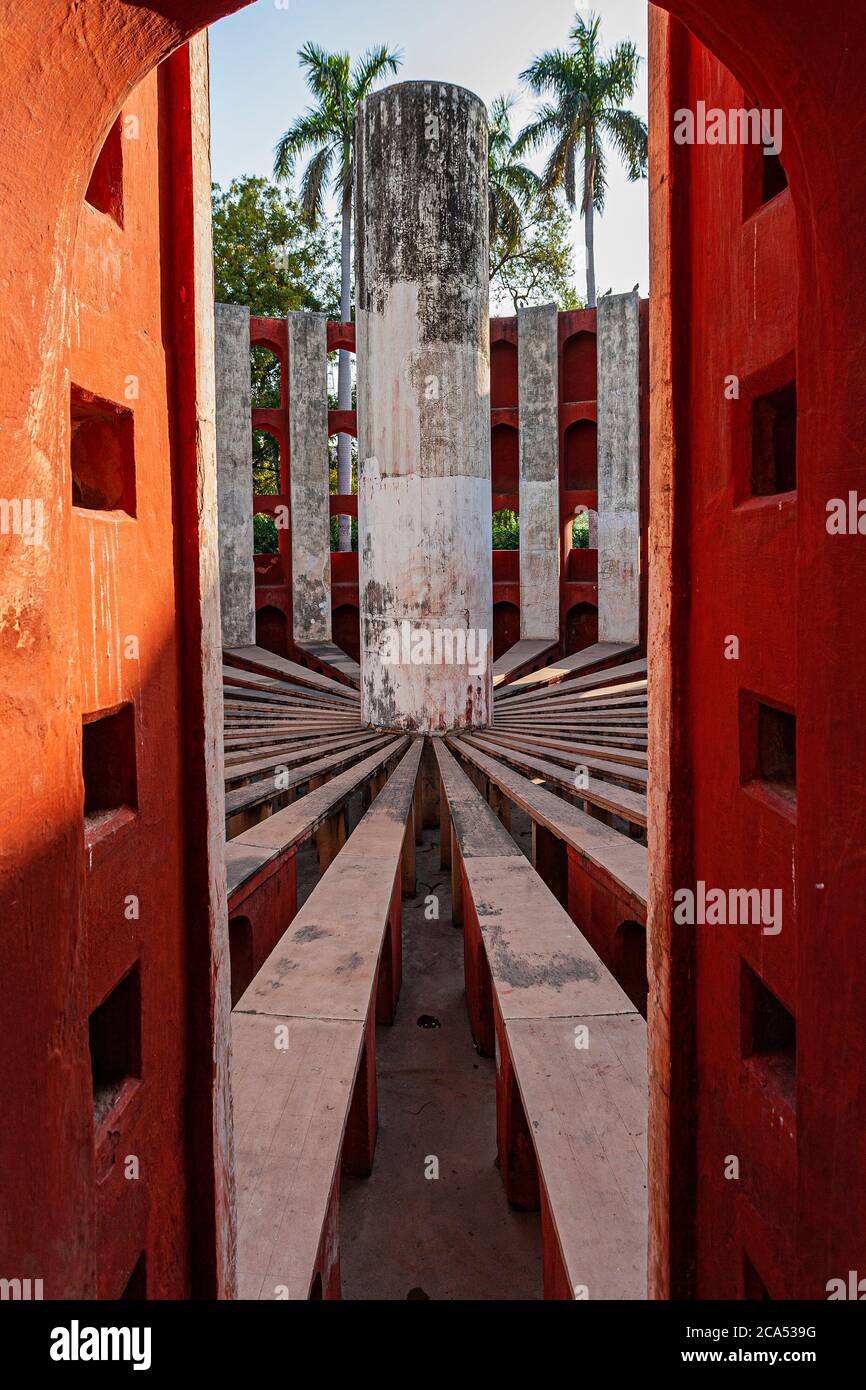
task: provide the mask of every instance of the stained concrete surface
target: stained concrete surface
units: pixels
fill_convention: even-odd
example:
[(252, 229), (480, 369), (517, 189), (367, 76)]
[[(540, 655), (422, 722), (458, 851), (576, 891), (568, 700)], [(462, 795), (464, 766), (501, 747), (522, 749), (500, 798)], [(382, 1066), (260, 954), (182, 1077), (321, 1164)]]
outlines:
[[(463, 990), (462, 932), (451, 924), (450, 872), (439, 870), (439, 831), (427, 830), (417, 852), (417, 896), (403, 901), (404, 952), (403, 983), (394, 1025), (377, 1029), (379, 1132), (373, 1174), (367, 1179), (341, 1178), (340, 1230), (344, 1300), (540, 1300), (542, 1295), (541, 1244), (538, 1213), (514, 1213), (508, 1206), (496, 1164), (494, 1062), (476, 1054), (470, 1034)], [(317, 881), (313, 853), (307, 849), (299, 860), (299, 897), (305, 897)], [(439, 920), (425, 918), (425, 898), (438, 898)], [(439, 1179), (424, 1177), (431, 1157), (438, 1159)], [(349, 823), (354, 824), (361, 810), (352, 806)]]

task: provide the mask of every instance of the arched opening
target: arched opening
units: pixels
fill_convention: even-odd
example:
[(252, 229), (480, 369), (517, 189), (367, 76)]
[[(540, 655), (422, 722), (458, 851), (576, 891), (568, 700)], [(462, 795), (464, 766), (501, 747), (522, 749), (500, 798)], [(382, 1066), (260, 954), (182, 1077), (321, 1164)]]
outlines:
[(586, 331), (581, 331), (569, 337), (564, 348), (562, 358), (562, 401), (570, 403), (592, 401), (597, 397), (597, 375), (596, 334)]
[(288, 657), (288, 624), (286, 614), (281, 610), (271, 605), (266, 605), (257, 610), (255, 618), (256, 644), (279, 656)]
[(252, 432), (253, 474), (253, 493), (259, 495), (274, 495), (282, 492), (281, 467), (281, 453), (278, 439), (270, 430), (263, 428), (255, 428)]
[(502, 508), (493, 513), (492, 520), (492, 542), (494, 550), (519, 550), (519, 514), (508, 508)]
[(493, 655), (494, 661), (518, 642), (520, 635), (520, 621), (519, 608), (513, 603), (502, 601), (493, 604)]
[(626, 993), (645, 1018), (647, 1008), (647, 934), (644, 926), (634, 920), (626, 920), (618, 926), (615, 938), (616, 976)]
[(565, 578), (567, 582), (598, 583), (598, 514), (595, 509), (579, 505), (572, 514), (565, 517), (563, 536), (563, 547)]
[(232, 1005), (236, 1004), (252, 978), (254, 962), (252, 924), (247, 916), (234, 916), (229, 919), (229, 939)]
[[(283, 493), (280, 443), (275, 434), (264, 428), (255, 428), (252, 432), (253, 480), (252, 484), (254, 496), (273, 496)], [(267, 512), (256, 512), (253, 517), (254, 535), (254, 555), (277, 555), (279, 551), (279, 533), (275, 516)]]
[(275, 350), (261, 343), (253, 343), (250, 349), (251, 371), (251, 409), (280, 409), (283, 397), (282, 370), (281, 359)]
[(494, 495), (517, 495), (519, 488), (519, 434), (517, 429), (510, 425), (503, 423), (494, 426), (491, 432), (491, 457), (492, 491)]
[(359, 610), (355, 605), (346, 603), (336, 607), (332, 613), (332, 633), (334, 644), (355, 661), (360, 662)]
[(491, 349), (491, 408), (518, 407), (518, 349), (512, 342), (500, 339), (493, 343)]
[(582, 602), (571, 607), (566, 614), (564, 641), (566, 655), (571, 655), (595, 644), (598, 640), (598, 608), (590, 603)]
[(597, 459), (597, 423), (592, 420), (579, 420), (571, 424), (566, 431), (564, 441), (564, 454), (565, 486), (567, 491), (596, 491), (598, 484)]

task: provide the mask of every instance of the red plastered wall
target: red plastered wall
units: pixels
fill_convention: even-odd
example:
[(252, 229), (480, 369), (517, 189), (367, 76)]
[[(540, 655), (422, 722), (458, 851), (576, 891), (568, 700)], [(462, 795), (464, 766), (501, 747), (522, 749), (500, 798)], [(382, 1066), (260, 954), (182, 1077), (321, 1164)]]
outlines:
[[(697, 927), (698, 1205), (698, 1296), (740, 1298), (749, 1265), (775, 1297), (793, 1292), (790, 1218), (796, 1183), (796, 1115), (781, 1055), (744, 1055), (752, 1001), (744, 995), (744, 964), (797, 1020), (797, 916), (793, 877), (794, 811), (762, 781), (741, 781), (742, 744), (750, 737), (741, 709), (742, 691), (796, 710), (797, 492), (751, 496), (753, 391), (768, 372), (788, 378), (795, 341), (797, 275), (790, 191), (761, 204), (755, 182), (763, 155), (751, 146), (699, 146), (690, 149), (692, 256), (679, 273), (690, 274), (693, 295), (704, 311), (695, 319), (690, 342), (692, 446), (690, 529), (692, 576), (690, 647), (693, 696), (691, 734), (695, 796), (695, 875), (710, 887), (779, 889), (784, 923), (779, 935), (763, 935), (760, 926)], [(693, 42), (689, 65), (689, 100), (727, 109), (751, 105), (740, 86), (712, 56)], [(728, 1154), (739, 1160), (739, 1179), (725, 1177)]]
[[(184, 1115), (186, 1027), (184, 845), (178, 613), (173, 512), (170, 320), (164, 303), (175, 237), (170, 215), (172, 99), (168, 70), (162, 67), (133, 91), (122, 112), (123, 225), (87, 203), (81, 217), (71, 288), (75, 299), (74, 330), (69, 365), (71, 381), (87, 392), (131, 410), (134, 430), (135, 515), (75, 506), (72, 515), (73, 574), (78, 620), (78, 691), (81, 714), (88, 719), (126, 703), (133, 710), (136, 805), (85, 820), (83, 906), (86, 928), (88, 1019), (130, 973), (138, 973), (138, 999), (127, 1000), (113, 1028), (140, 1032), (130, 1074), (95, 1130), (90, 1188), (96, 1212), (95, 1252), (97, 1296), (117, 1299), (143, 1256), (148, 1296), (178, 1296), (190, 1291)], [(132, 748), (119, 754), (132, 762)]]
[[(859, 105), (845, 75), (866, 53), (863, 7), (843, 2), (827, 25), (799, 0), (781, 10), (732, 0), (724, 8), (680, 0), (667, 6), (690, 27), (651, 11), (651, 293), (652, 421), (650, 632), (650, 1086), (651, 1286), (658, 1297), (827, 1298), (830, 1281), (862, 1268), (866, 1027), (861, 1003), (866, 975), (862, 928), (864, 816), (862, 707), (863, 649), (854, 615), (862, 609), (866, 561), (859, 539), (827, 533), (827, 502), (864, 486), (866, 377), (862, 348), (865, 179), (857, 128)], [(757, 105), (781, 110), (787, 191), (761, 198), (762, 155), (743, 145), (680, 145), (672, 138), (676, 113), (701, 101), (723, 110)], [(759, 924), (677, 923), (673, 895), (701, 881), (708, 888), (779, 891), (782, 931), (768, 936)], [(796, 390), (796, 474), (761, 489), (762, 399), (793, 382)], [(759, 737), (758, 705), (796, 727), (785, 780), (773, 777), (773, 742)]]

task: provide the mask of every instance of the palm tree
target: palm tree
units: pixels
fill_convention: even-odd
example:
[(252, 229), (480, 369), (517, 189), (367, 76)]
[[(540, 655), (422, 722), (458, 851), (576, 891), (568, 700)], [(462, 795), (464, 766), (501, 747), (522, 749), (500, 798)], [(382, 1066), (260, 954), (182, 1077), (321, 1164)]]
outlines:
[(552, 140), (553, 148), (542, 176), (542, 187), (546, 192), (562, 186), (571, 210), (578, 208), (576, 166), (579, 151), (582, 162), (582, 185), (580, 211), (585, 220), (587, 306), (596, 305), (593, 214), (603, 212), (606, 189), (606, 163), (603, 139), (607, 137), (625, 165), (630, 181), (647, 175), (647, 129), (644, 120), (622, 105), (634, 95), (640, 58), (632, 41), (620, 42), (608, 56), (599, 51), (600, 18), (591, 12), (586, 19), (578, 15), (569, 35), (569, 50), (556, 49), (537, 57), (521, 76), (536, 96), (550, 96), (515, 142), (515, 153), (532, 150)]
[[(395, 75), (403, 55), (382, 45), (367, 51), (353, 65), (349, 53), (329, 53), (310, 41), (299, 50), (298, 58), (316, 103), (301, 114), (279, 140), (275, 148), (274, 175), (278, 180), (293, 177), (296, 160), (312, 150), (301, 180), (300, 195), (302, 215), (310, 227), (315, 227), (323, 216), (325, 191), (330, 182), (340, 200), (342, 220), (341, 237), (341, 318), (346, 323), (351, 318), (351, 256), (353, 176), (353, 126), (356, 107), (385, 74)], [(338, 434), (337, 484), (339, 493), (347, 496), (352, 490), (351, 436)], [(338, 369), (338, 410), (350, 410), (352, 401), (350, 354), (340, 349)], [(339, 550), (351, 549), (351, 524), (348, 517), (340, 517)]]
[(488, 187), (489, 237), (491, 252), (491, 276), (494, 272), (494, 247), (506, 256), (517, 243), (523, 229), (524, 216), (540, 190), (541, 181), (537, 174), (515, 157), (511, 128), (511, 114), (515, 101), (514, 95), (495, 97), (488, 112)]

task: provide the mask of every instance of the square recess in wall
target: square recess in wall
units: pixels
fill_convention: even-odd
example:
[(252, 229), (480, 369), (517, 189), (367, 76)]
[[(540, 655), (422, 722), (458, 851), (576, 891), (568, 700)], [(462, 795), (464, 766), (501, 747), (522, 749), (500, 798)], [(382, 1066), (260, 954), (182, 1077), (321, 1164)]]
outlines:
[(137, 1085), (141, 1077), (141, 987), (139, 966), (137, 962), (90, 1015), (88, 1032), (92, 1080), (94, 1131), (104, 1130), (105, 1122)]
[(108, 134), (96, 161), (85, 195), (86, 202), (95, 209), (111, 217), (119, 227), (123, 227), (123, 152), (122, 117), (118, 117)]
[(741, 1007), (741, 1057), (757, 1074), (761, 1085), (772, 1090), (793, 1109), (796, 1101), (796, 1023), (794, 1017), (745, 961), (741, 961), (740, 1001)]
[(740, 781), (746, 788), (792, 819), (796, 813), (796, 714), (791, 708), (749, 691), (741, 690), (739, 696), (740, 760)]
[(134, 423), (132, 411), (73, 384), (71, 390), (70, 414), (71, 418), (71, 452), (70, 456), (73, 505), (83, 509), (107, 512), (124, 512), (132, 518), (136, 515), (135, 465), (134, 456)]
[(92, 840), (108, 833), (126, 820), (138, 807), (134, 707), (130, 702), (117, 707), (84, 715), (82, 734), (82, 765), (84, 788), (84, 826), (87, 839)]

